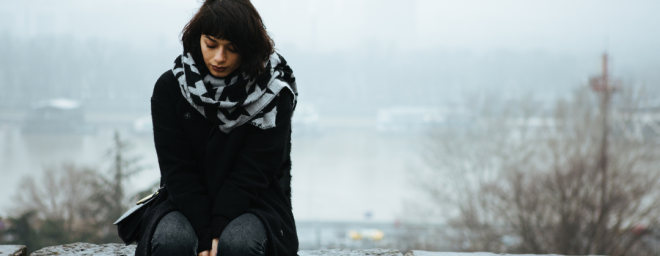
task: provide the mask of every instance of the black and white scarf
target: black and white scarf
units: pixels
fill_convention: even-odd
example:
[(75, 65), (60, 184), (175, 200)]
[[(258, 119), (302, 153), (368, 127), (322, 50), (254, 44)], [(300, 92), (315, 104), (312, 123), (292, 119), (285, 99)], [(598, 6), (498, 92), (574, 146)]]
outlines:
[(275, 121), (279, 99), (279, 93), (284, 87), (292, 91), (294, 108), (297, 100), (297, 91), (294, 77), (292, 71), (283, 57), (276, 53), (272, 54), (268, 61), (264, 63), (265, 71), (255, 78), (250, 77), (243, 73), (235, 72), (224, 78), (218, 78), (208, 74), (202, 76), (190, 53), (184, 53), (175, 60), (172, 72), (178, 80), (182, 94), (187, 101), (204, 116), (213, 123), (217, 125), (222, 132), (228, 133), (233, 129), (247, 122), (262, 129), (275, 128)]

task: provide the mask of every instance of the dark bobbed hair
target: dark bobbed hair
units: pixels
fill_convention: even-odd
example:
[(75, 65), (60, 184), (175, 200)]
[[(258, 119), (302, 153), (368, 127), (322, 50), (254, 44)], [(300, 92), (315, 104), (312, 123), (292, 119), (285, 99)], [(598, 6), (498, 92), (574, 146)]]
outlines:
[(200, 38), (203, 35), (208, 35), (220, 39), (230, 41), (241, 56), (242, 61), (240, 71), (244, 72), (250, 76), (255, 77), (260, 73), (264, 71), (264, 67), (263, 63), (268, 60), (270, 55), (274, 53), (274, 43), (267, 33), (265, 27), (259, 14), (249, 0), (206, 0), (194, 16), (186, 25), (183, 30), (181, 39), (185, 52), (190, 52), (198, 68), (207, 69), (203, 59), (201, 51)]

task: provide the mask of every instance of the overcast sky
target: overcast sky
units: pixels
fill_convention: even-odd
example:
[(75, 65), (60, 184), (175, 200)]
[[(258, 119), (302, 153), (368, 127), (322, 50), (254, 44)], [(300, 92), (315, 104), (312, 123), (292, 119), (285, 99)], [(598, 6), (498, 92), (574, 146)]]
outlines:
[[(660, 44), (660, 1), (606, 1), (602, 0), (574, 1), (553, 0), (549, 1), (509, 0), (458, 0), (450, 1), (428, 0), (253, 0), (254, 4), (261, 13), (269, 31), (279, 44), (324, 51), (355, 47), (360, 44), (378, 42), (403, 48), (414, 47), (440, 47), (473, 51), (506, 50), (536, 50), (568, 52), (581, 52), (607, 48), (624, 53), (642, 51), (658, 51), (654, 47)], [(76, 0), (47, 1), (43, 0), (1, 0), (0, 5), (0, 28), (24, 36), (33, 36), (39, 34), (69, 34), (81, 38), (94, 37), (129, 42), (141, 47), (151, 47), (155, 44), (176, 44), (178, 33), (200, 3), (196, 0)]]
[[(253, 0), (280, 52), (285, 56), (290, 52), (353, 54), (367, 51), (373, 47), (398, 52), (392, 56), (410, 51), (461, 53), (478, 55), (496, 52), (500, 57), (510, 53), (521, 56), (554, 55), (588, 64), (592, 67), (581, 71), (586, 76), (600, 71), (600, 56), (605, 50), (610, 53), (612, 70), (617, 74), (640, 81), (649, 81), (653, 84), (660, 80), (660, 49), (660, 1), (649, 0), (631, 1), (593, 0), (572, 1), (568, 0), (405, 0)], [(154, 50), (170, 58), (180, 54), (179, 32), (201, 4), (199, 0), (0, 0), (0, 33), (7, 32), (17, 37), (30, 38), (43, 35), (65, 35), (84, 40), (90, 38), (129, 45), (137, 49)]]

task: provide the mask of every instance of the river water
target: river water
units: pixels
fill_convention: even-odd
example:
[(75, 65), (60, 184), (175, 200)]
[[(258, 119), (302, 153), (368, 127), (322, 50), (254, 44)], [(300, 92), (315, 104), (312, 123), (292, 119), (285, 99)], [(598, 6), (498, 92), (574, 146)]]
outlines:
[[(293, 211), (297, 220), (338, 221), (359, 221), (363, 220), (394, 221), (402, 215), (402, 203), (412, 196), (407, 174), (410, 169), (420, 164), (418, 143), (423, 137), (381, 134), (377, 133), (372, 121), (367, 119), (336, 119), (319, 132), (311, 134), (294, 134), (292, 145), (293, 175), (292, 188)], [(122, 138), (130, 142), (133, 148), (128, 155), (142, 157), (141, 165), (147, 168), (129, 181), (128, 188), (129, 193), (145, 189), (159, 180), (159, 173), (152, 135), (136, 133), (127, 128), (99, 127), (96, 133), (91, 135), (41, 135), (23, 134), (17, 125), (5, 124), (0, 126), (0, 216), (7, 216), (14, 203), (13, 196), (22, 190), (18, 185), (22, 177), (33, 175), (39, 179), (43, 169), (50, 166), (60, 166), (63, 162), (92, 167), (100, 171), (105, 171), (103, 162), (107, 163), (105, 156), (112, 143), (112, 138), (115, 130), (119, 131)]]

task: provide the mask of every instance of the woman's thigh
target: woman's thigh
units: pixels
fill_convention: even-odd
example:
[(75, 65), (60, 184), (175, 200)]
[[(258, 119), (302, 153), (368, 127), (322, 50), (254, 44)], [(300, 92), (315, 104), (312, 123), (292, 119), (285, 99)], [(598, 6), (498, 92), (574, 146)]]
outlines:
[(217, 250), (217, 255), (220, 256), (230, 255), (235, 256), (248, 256), (265, 255), (267, 242), (267, 235), (264, 226), (258, 217), (250, 213), (245, 213), (231, 221), (223, 231), (219, 239)]
[(193, 228), (185, 216), (178, 211), (174, 211), (165, 215), (158, 224), (152, 238), (151, 256), (185, 255), (196, 256), (197, 244), (197, 238)]

